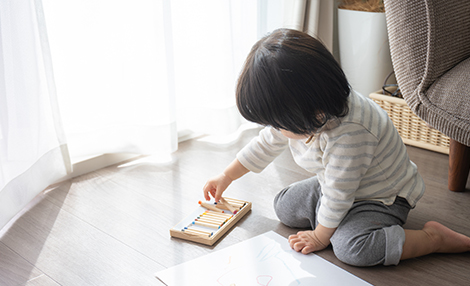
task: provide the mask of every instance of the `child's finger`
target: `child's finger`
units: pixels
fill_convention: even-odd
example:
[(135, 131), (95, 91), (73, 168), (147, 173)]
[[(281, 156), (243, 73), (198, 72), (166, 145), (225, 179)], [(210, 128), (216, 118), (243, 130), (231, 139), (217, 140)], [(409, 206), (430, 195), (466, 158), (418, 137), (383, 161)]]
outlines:
[(308, 254), (315, 251), (315, 249), (310, 245), (306, 245), (301, 251), (302, 254)]
[(298, 242), (297, 242), (293, 245), (293, 249), (298, 252), (302, 251), (306, 246), (306, 245), (305, 241), (301, 240)]
[(210, 192), (211, 196), (214, 197), (216, 196), (216, 190), (214, 189), (213, 188)]
[(206, 182), (206, 186), (205, 184), (203, 188), (203, 193), (204, 197), (206, 200), (210, 200), (210, 198), (208, 192), (209, 194), (208, 185)]
[(221, 197), (223, 192), (222, 190), (218, 188), (214, 196), (215, 202), (219, 202), (219, 201)]
[(210, 195), (214, 196), (215, 192), (215, 191), (213, 187), (210, 183), (206, 183), (206, 184), (203, 189), (204, 198), (208, 201), (211, 199)]
[(204, 197), (206, 201), (209, 201), (210, 199), (210, 197), (208, 192), (204, 192)]
[(298, 241), (299, 239), (297, 235), (290, 235), (288, 238), (289, 243), (294, 243)]
[(296, 235), (292, 235), (290, 236), (289, 237), (289, 241), (288, 239), (291, 248), (294, 249), (294, 247), (297, 243), (301, 241), (301, 239)]

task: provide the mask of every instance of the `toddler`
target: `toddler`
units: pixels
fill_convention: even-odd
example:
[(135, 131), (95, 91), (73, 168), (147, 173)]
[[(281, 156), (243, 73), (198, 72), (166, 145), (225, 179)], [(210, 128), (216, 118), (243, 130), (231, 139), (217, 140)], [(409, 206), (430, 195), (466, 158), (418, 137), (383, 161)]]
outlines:
[(240, 151), (223, 173), (209, 180), (203, 188), (205, 199), (209, 200), (211, 194), (217, 202), (230, 183), (250, 171), (260, 172), (288, 147), (297, 164), (315, 175), (308, 179), (293, 184), (280, 191), (274, 199), (275, 212), (282, 223), (293, 228), (312, 229), (289, 236), (289, 243), (294, 250), (306, 254), (324, 249), (331, 243), (336, 256), (345, 263), (358, 266), (387, 265), (397, 265), (400, 260), (438, 252), (461, 252), (470, 251), (470, 238), (455, 232), (436, 222), (427, 222), (421, 230), (405, 230), (402, 226), (406, 220), (409, 212), (423, 195), (425, 186), (415, 164), (409, 160), (406, 148), (386, 112), (373, 102), (351, 90), (343, 71), (330, 53), (319, 41), (305, 33), (288, 29), (279, 29), (258, 41), (248, 56), (238, 81), (236, 93), (237, 106), (242, 115), (248, 120), (265, 126), (258, 136)]

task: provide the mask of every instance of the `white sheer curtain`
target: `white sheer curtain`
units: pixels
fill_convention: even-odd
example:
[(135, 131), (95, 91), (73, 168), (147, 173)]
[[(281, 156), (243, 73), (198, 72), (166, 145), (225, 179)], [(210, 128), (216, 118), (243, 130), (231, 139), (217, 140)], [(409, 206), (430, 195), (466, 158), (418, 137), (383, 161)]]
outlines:
[(167, 153), (177, 150), (178, 133), (228, 134), (235, 131), (242, 122), (234, 103), (234, 85), (246, 55), (257, 38), (257, 2), (250, 0), (235, 1), (207, 0), (194, 1), (146, 0), (130, 1), (124, 0), (83, 0), (77, 1), (43, 0), (44, 4), (61, 111), (71, 155), (76, 156), (122, 152), (145, 154)]
[(42, 190), (52, 182), (66, 175), (70, 170), (70, 163), (57, 104), (49, 50), (41, 5), (40, 1), (2, 1), (0, 3), (0, 228), (6, 224)]
[(234, 100), (235, 83), (244, 60), (254, 42), (269, 30), (282, 26), (281, 0), (236, 0), (134, 0), (0, 0), (0, 230), (38, 194), (50, 184), (70, 174), (72, 158), (107, 153), (128, 153), (158, 155), (171, 153), (177, 149), (178, 136), (191, 133), (228, 134), (235, 131), (243, 121), (236, 108)]
[(93, 0), (43, 0), (60, 108), (71, 156), (76, 157), (107, 153), (118, 153), (123, 152), (143, 154), (166, 153), (177, 150), (177, 142), (173, 70), (172, 66), (171, 22), (167, 21), (171, 15), (168, 1), (140, 0), (136, 1), (112, 0), (97, 1)]

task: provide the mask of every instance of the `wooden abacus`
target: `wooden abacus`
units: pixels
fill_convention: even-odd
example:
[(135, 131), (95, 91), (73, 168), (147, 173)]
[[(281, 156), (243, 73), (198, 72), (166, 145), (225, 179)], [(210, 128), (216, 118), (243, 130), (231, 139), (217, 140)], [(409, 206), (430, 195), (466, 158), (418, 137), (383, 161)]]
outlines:
[(199, 207), (192, 213), (172, 228), (170, 231), (170, 236), (201, 243), (207, 245), (212, 245), (226, 233), (231, 228), (246, 214), (251, 210), (251, 202), (230, 198), (223, 198), (217, 203), (209, 203), (199, 202)]

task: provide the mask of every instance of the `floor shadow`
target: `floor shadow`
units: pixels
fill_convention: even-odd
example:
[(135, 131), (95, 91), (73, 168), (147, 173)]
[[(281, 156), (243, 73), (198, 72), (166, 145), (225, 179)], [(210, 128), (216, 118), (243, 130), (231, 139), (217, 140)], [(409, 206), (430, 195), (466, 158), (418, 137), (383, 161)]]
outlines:
[[(7, 269), (12, 266), (15, 271), (9, 271), (8, 276), (2, 278), (3, 282), (7, 279), (12, 285), (21, 285), (25, 284), (29, 281), (44, 275), (40, 270), (35, 267), (37, 261), (61, 211), (61, 207), (67, 196), (72, 183), (68, 180), (38, 195), (32, 202), (33, 205), (29, 205), (27, 209), (21, 216), (17, 218), (0, 239), (0, 243), (12, 253), (8, 258), (8, 262), (0, 258), (0, 263), (5, 263), (5, 265), (0, 265), (0, 268)], [(53, 201), (48, 197), (52, 191), (58, 194)]]

